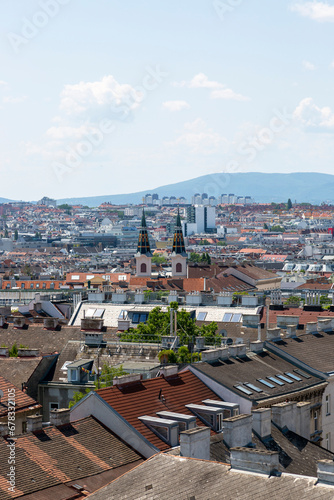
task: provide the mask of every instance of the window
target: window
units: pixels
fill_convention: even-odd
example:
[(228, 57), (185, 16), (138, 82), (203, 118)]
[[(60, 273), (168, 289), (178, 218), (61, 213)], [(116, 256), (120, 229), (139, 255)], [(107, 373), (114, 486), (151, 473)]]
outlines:
[(312, 377), (303, 371), (299, 369), (295, 369), (294, 372), (295, 372), (299, 375), (300, 375), (305, 378), (308, 379), (309, 379)]
[(230, 322), (231, 318), (232, 318), (232, 314), (230, 313), (225, 313), (222, 320), (224, 322)]
[(258, 381), (270, 388), (274, 388), (275, 386), (269, 382), (261, 378), (262, 379), (258, 379)]
[(282, 381), (274, 377), (271, 376), (266, 378), (270, 379), (269, 380), (277, 384), (278, 385), (282, 386), (285, 384)]
[(77, 370), (75, 369), (71, 369), (70, 371), (71, 375), (71, 380), (72, 382), (75, 381), (73, 382), (77, 381)]
[(36, 283), (36, 288), (39, 288), (40, 286), (40, 284), (38, 283)]
[(50, 289), (54, 289), (55, 287), (55, 286), (54, 282), (51, 282), (50, 285)]
[(326, 433), (325, 438), (325, 445), (326, 449), (330, 450), (331, 444), (331, 435), (330, 433)]
[(25, 421), (23, 422), (22, 423), (22, 433), (26, 433), (27, 431), (27, 422)]
[(182, 273), (182, 265), (181, 263), (177, 263), (176, 266), (176, 272), (178, 273)]
[(240, 314), (233, 314), (233, 315), (230, 321), (233, 322), (240, 322), (241, 320), (242, 315)]
[(30, 288), (33, 289), (34, 288), (34, 284), (32, 283), (30, 283)]
[(132, 323), (139, 323), (139, 315), (138, 313), (134, 313), (132, 317)]
[(147, 321), (148, 315), (145, 313), (141, 314), (140, 313), (139, 322), (142, 323), (143, 323)]
[(240, 385), (236, 385), (238, 386), (234, 386), (235, 388), (248, 395), (252, 395), (252, 392), (245, 387), (244, 387)]
[(206, 317), (207, 313), (208, 312), (199, 312), (197, 316), (197, 320), (200, 321), (204, 321)]
[(25, 283), (21, 283), (21, 289), (24, 289), (25, 287)]
[(46, 287), (46, 283), (43, 283), (42, 288), (45, 289)]
[(147, 269), (146, 263), (142, 263), (140, 267), (140, 272), (142, 273), (146, 273)]
[(49, 405), (49, 411), (51, 411), (59, 408), (59, 403), (57, 402), (50, 402)]
[(330, 404), (330, 395), (326, 395), (325, 399), (326, 405), (326, 415), (330, 415), (331, 411)]
[(314, 412), (314, 431), (317, 432), (318, 430), (318, 412), (316, 409)]
[(290, 372), (286, 372), (286, 376), (287, 375), (291, 378), (297, 381), (301, 381), (302, 379), (294, 374)]
[(251, 389), (255, 391), (256, 392), (263, 392), (262, 389), (261, 389), (258, 387), (250, 383), (245, 383), (246, 386)]
[(294, 382), (293, 380), (288, 378), (288, 377), (278, 374), (277, 373), (276, 377), (290, 384)]
[(6, 289), (9, 289), (10, 288), (10, 284), (8, 282), (6, 285)]

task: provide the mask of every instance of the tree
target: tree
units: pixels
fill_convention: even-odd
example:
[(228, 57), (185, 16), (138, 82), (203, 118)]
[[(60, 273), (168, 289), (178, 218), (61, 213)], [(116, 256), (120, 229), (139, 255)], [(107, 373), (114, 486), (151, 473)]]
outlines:
[(291, 210), (292, 206), (292, 203), (290, 198), (289, 197), (287, 204), (287, 210)]
[(167, 259), (165, 257), (155, 254), (155, 256), (154, 254), (151, 260), (152, 262), (153, 263), (157, 265), (167, 264)]
[(191, 356), (190, 354), (187, 346), (181, 346), (178, 350), (178, 358), (180, 363), (185, 363), (190, 362), (191, 358)]
[(271, 227), (271, 232), (284, 232), (285, 230), (282, 226), (278, 225), (275, 225)]
[(16, 342), (15, 341), (12, 347), (9, 351), (9, 357), (18, 357), (18, 350)]
[(177, 357), (174, 351), (166, 349), (159, 352), (158, 355), (159, 362), (162, 364), (166, 362), (169, 363), (176, 363), (177, 361)]
[(114, 378), (128, 374), (128, 372), (124, 371), (122, 364), (118, 367), (111, 366), (106, 363), (102, 366), (101, 372), (99, 376), (99, 382), (97, 381), (94, 382), (95, 386), (98, 388), (108, 387), (112, 385), (112, 382)]
[(75, 391), (73, 395), (73, 399), (69, 402), (69, 408), (71, 408), (77, 403), (86, 395), (92, 390), (88, 388), (83, 392), (81, 391)]
[(268, 230), (269, 230), (269, 228), (267, 224), (265, 223), (264, 222), (263, 229)]
[(15, 241), (19, 240), (18, 239), (18, 231), (19, 230), (15, 229), (14, 238)]

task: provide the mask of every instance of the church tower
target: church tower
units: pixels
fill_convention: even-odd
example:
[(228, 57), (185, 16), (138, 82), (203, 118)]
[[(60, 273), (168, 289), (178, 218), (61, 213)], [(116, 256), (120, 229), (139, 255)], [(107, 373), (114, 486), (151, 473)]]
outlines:
[(151, 277), (151, 263), (152, 253), (151, 255), (149, 240), (145, 217), (144, 208), (143, 209), (141, 224), (138, 241), (136, 257), (136, 276), (145, 277)]
[(184, 239), (182, 231), (181, 220), (178, 208), (175, 231), (174, 233), (173, 246), (171, 257), (172, 263), (172, 277), (178, 277), (183, 278), (187, 277), (187, 255), (185, 249)]

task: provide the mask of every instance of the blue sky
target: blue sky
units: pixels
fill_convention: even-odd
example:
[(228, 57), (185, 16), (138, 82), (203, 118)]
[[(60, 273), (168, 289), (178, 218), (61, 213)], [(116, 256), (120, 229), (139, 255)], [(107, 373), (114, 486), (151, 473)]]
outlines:
[(18, 199), (38, 199), (45, 195), (58, 198), (122, 193), (144, 190), (214, 172), (283, 172), (302, 171), (333, 172), (334, 92), (334, 2), (279, 0), (167, 0), (2, 0), (0, 7), (1, 44), (0, 49), (0, 131), (2, 196)]

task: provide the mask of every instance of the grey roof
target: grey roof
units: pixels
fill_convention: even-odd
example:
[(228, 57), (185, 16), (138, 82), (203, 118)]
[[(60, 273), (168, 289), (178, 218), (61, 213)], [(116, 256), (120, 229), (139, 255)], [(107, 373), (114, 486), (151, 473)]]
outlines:
[[(304, 378), (296, 373), (300, 381), (290, 378), (293, 382), (289, 383), (280, 380), (282, 386), (272, 381), (267, 378), (279, 375), (289, 378), (286, 373), (294, 373), (296, 366), (274, 354), (268, 351), (264, 351), (256, 355), (251, 353), (244, 357), (240, 358), (231, 358), (224, 361), (220, 360), (212, 363), (204, 362), (197, 363), (193, 365), (194, 373), (198, 370), (237, 394), (241, 397), (255, 402), (270, 398), (277, 397), (299, 391), (320, 384), (324, 384), (324, 379), (311, 374), (308, 378)], [(245, 385), (246, 383), (254, 385), (263, 392), (258, 392)], [(237, 384), (250, 392), (250, 395), (236, 388)], [(259, 379), (264, 379), (274, 387), (271, 387), (260, 382)]]
[(317, 484), (317, 479), (284, 474), (279, 477), (269, 477), (263, 474), (250, 474), (233, 470), (227, 465), (220, 463), (161, 454), (153, 457), (88, 497), (92, 500), (125, 500), (152, 499), (167, 500), (175, 499), (182, 500), (210, 500), (214, 499), (261, 500), (275, 499), (284, 500), (334, 500), (334, 487)]

